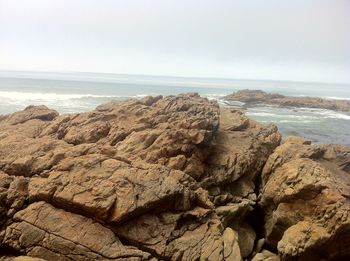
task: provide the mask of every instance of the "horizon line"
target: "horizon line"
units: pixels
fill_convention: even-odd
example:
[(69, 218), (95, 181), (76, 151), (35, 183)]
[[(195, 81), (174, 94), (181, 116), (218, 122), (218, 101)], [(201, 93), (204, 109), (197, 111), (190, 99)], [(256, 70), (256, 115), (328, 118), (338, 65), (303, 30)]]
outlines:
[[(173, 78), (192, 79), (200, 79), (215, 80), (238, 81), (253, 81), (270, 82), (293, 83), (319, 84), (328, 85), (350, 85), (350, 83), (340, 82), (328, 82), (314, 81), (292, 80), (270, 79), (253, 78), (255, 79), (249, 78), (239, 78), (219, 77), (197, 76), (190, 76), (168, 75), (153, 74), (131, 73), (123, 73), (101, 72), (75, 71), (40, 71), (36, 70), (32, 71), (28, 70), (0, 70), (0, 78), (2, 73), (29, 73), (40, 74), (38, 73), (47, 74), (55, 74), (64, 76), (65, 75), (82, 74), (108, 75), (123, 76), (130, 76), (153, 77)], [(62, 80), (60, 79), (54, 79), (57, 80)]]

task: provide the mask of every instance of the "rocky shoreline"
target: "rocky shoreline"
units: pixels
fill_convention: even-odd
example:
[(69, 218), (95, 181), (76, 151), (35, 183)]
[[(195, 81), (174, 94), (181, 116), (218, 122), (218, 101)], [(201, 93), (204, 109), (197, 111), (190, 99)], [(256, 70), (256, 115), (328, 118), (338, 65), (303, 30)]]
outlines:
[(196, 94), (156, 97), (105, 104), (90, 112), (64, 116), (44, 106), (31, 106), (22, 111), (0, 118), (0, 260), (117, 260), (310, 260), (345, 260), (350, 257), (350, 148), (339, 145), (314, 145), (300, 137), (288, 137), (281, 145), (281, 136), (274, 124), (264, 126), (248, 118), (240, 110), (219, 107), (217, 103), (200, 97)]
[(244, 102), (247, 106), (251, 106), (259, 104), (263, 104), (276, 105), (282, 107), (297, 107), (316, 108), (332, 110), (341, 111), (345, 112), (350, 111), (350, 101), (346, 100), (324, 99), (316, 97), (298, 96), (286, 96), (279, 94), (271, 93), (267, 93), (263, 91), (259, 90), (253, 90), (245, 89), (233, 93), (222, 98), (228, 101), (237, 101)]

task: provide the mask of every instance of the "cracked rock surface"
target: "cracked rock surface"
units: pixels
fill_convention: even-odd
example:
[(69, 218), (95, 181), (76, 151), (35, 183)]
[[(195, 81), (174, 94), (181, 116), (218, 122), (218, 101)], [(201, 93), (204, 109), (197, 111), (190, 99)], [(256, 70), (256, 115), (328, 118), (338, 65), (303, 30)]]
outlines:
[(301, 138), (289, 137), (283, 145), (279, 146), (269, 158), (262, 173), (263, 183), (262, 197), (260, 203), (266, 212), (264, 229), (266, 234), (267, 244), (278, 251), (283, 260), (347, 260), (350, 255), (350, 219), (349, 215), (350, 207), (350, 148), (338, 145), (313, 145)]
[[(349, 224), (348, 220), (350, 153), (348, 148), (340, 146), (314, 146), (299, 137), (290, 137), (280, 146), (281, 136), (274, 125), (264, 126), (246, 117), (238, 110), (219, 107), (217, 103), (202, 98), (195, 94), (185, 94), (177, 96), (154, 97), (110, 103), (99, 106), (93, 111), (79, 114), (62, 115), (44, 106), (30, 106), (23, 111), (0, 117), (0, 260), (233, 260), (318, 260), (323, 254), (327, 259), (349, 256)], [(339, 244), (344, 247), (340, 252)]]

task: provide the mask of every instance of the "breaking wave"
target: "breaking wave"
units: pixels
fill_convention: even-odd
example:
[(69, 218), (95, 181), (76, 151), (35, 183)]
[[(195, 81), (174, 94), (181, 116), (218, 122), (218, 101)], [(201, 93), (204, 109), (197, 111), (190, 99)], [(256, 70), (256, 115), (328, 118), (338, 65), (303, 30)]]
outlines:
[(40, 93), (28, 92), (6, 91), (0, 91), (0, 98), (2, 98), (19, 101), (36, 100), (48, 101), (67, 100), (77, 99), (88, 98), (110, 98), (119, 97), (117, 96), (102, 95), (86, 94), (70, 94), (48, 93)]

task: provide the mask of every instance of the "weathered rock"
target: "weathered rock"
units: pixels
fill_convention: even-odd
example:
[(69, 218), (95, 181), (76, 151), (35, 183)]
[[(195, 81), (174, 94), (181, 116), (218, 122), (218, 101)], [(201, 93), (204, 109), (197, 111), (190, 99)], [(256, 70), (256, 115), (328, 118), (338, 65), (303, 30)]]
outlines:
[(197, 208), (183, 213), (169, 212), (165, 212), (157, 214), (147, 214), (123, 224), (117, 229), (116, 233), (121, 237), (133, 242), (142, 248), (166, 259), (183, 260), (191, 260), (197, 258), (205, 260), (241, 260), (241, 257), (238, 242), (237, 233), (229, 228), (224, 229), (219, 219), (208, 210), (200, 208)]
[(267, 93), (261, 90), (255, 90), (243, 89), (245, 90), (240, 90), (224, 97), (226, 99), (232, 100), (236, 100), (249, 103), (260, 102), (262, 102), (280, 98), (284, 98), (285, 96), (278, 94), (271, 93)]
[(44, 121), (50, 121), (54, 119), (54, 118), (58, 116), (58, 112), (50, 109), (45, 106), (27, 106), (23, 111), (17, 112), (11, 115), (5, 119), (5, 122), (7, 122), (12, 125), (20, 124), (28, 121), (36, 119)]
[(267, 250), (263, 250), (262, 252), (255, 255), (252, 259), (252, 261), (280, 261), (280, 258), (275, 254)]
[[(32, 120), (29, 120), (15, 126), (6, 122), (0, 122), (0, 170), (1, 170), (11, 175), (22, 176), (30, 176), (42, 174), (45, 170), (49, 170), (53, 166), (63, 159), (67, 149), (72, 146), (64, 142), (47, 136), (43, 137), (39, 137), (41, 133), (50, 122), (36, 119)], [(9, 116), (10, 120), (13, 116)]]
[(350, 238), (349, 228), (350, 192), (350, 178), (349, 174), (350, 154), (350, 148), (336, 145), (328, 145), (314, 146), (299, 139), (296, 143), (294, 139), (287, 139), (285, 143), (276, 149), (267, 161), (263, 173), (264, 186), (261, 203), (266, 213), (265, 230), (268, 244), (272, 247), (277, 249), (283, 260), (319, 260), (323, 258), (333, 260), (350, 256), (350, 248), (347, 240)]
[[(204, 186), (211, 186), (211, 184), (229, 184), (246, 175), (251, 175), (249, 180), (254, 180), (256, 176), (262, 169), (268, 157), (279, 144), (281, 140), (281, 135), (277, 132), (277, 128), (273, 125), (263, 126), (251, 120), (249, 120), (235, 110), (221, 109), (220, 128), (216, 136), (216, 144), (209, 159), (209, 166), (207, 176), (202, 182)], [(237, 120), (243, 123), (244, 127), (237, 127), (237, 121), (233, 121), (239, 116), (246, 119), (248, 123), (244, 120)], [(234, 130), (230, 127), (234, 125)]]
[[(215, 144), (220, 114), (218, 105), (194, 94), (167, 97), (147, 97), (141, 100), (132, 100), (102, 105), (92, 112), (73, 115), (59, 115), (45, 107), (32, 106), (21, 112), (2, 118), (0, 126), (0, 177), (1, 197), (0, 252), (10, 248), (12, 253), (54, 260), (148, 260), (154, 257), (161, 259), (173, 259), (241, 260), (237, 234), (215, 214), (214, 205), (207, 190), (200, 186), (200, 182), (207, 173), (207, 161)], [(237, 126), (249, 121), (242, 115), (233, 120)]]
[(2, 243), (24, 254), (35, 257), (44, 257), (50, 260), (126, 260), (147, 260), (151, 259), (151, 255), (135, 248), (123, 245), (112, 231), (93, 221), (85, 217), (57, 209), (44, 202), (36, 202), (27, 208), (16, 213), (13, 223), (6, 228), (6, 232)]
[[(21, 112), (0, 118), (0, 252), (1, 260), (32, 257), (50, 260), (238, 260), (246, 259), (263, 260), (317, 260), (324, 257), (334, 260), (350, 256), (350, 227), (348, 215), (350, 208), (350, 152), (349, 148), (337, 145), (315, 146), (300, 137), (288, 137), (280, 147), (281, 136), (274, 125), (264, 126), (246, 117), (238, 110), (219, 108), (217, 104), (193, 94), (166, 97), (147, 97), (141, 100), (131, 100), (101, 105), (91, 112), (61, 116), (45, 107), (32, 106)], [(264, 226), (264, 236), (258, 226)], [(265, 221), (260, 211), (260, 207), (265, 215)]]
[(0, 257), (0, 260), (3, 261), (47, 261), (44, 259), (35, 257), (23, 256), (12, 257), (10, 256), (3, 256), (5, 257)]
[(92, 216), (100, 220), (112, 222), (118, 222), (150, 210), (156, 208), (182, 210), (190, 208), (192, 199), (196, 196), (188, 187), (192, 179), (180, 171), (172, 170), (168, 168), (136, 161), (131, 164), (118, 160), (105, 157), (98, 154), (90, 154), (85, 156), (63, 159), (54, 169), (50, 174), (48, 178), (32, 178), (29, 184), (29, 198), (32, 203), (39, 200), (44, 200), (65, 209)]
[(0, 227), (6, 224), (7, 220), (8, 220), (19, 210), (23, 207), (27, 198), (28, 192), (27, 188), (28, 186), (28, 179), (21, 177), (16, 177), (10, 176), (1, 171), (0, 172), (0, 203), (1, 201), (0, 208)]
[(244, 102), (248, 105), (252, 105), (261, 103), (268, 104), (277, 105), (283, 107), (303, 107), (320, 108), (334, 110), (346, 111), (350, 111), (350, 102), (346, 100), (323, 99), (316, 97), (292, 96), (286, 96), (278, 94), (272, 93), (267, 93), (263, 91), (259, 90), (254, 90), (244, 89), (246, 90), (241, 90), (229, 95), (224, 97), (225, 100), (231, 100)]

